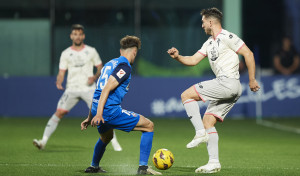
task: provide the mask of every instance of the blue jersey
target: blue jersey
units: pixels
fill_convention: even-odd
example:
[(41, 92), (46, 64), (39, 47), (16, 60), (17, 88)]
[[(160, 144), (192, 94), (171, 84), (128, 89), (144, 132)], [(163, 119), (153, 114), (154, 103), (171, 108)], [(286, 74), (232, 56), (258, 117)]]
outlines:
[(107, 82), (110, 76), (114, 76), (119, 83), (119, 84), (116, 89), (112, 90), (109, 95), (103, 111), (103, 116), (104, 120), (108, 120), (112, 119), (121, 113), (122, 110), (120, 105), (123, 99), (123, 98), (128, 91), (131, 77), (131, 66), (129, 62), (124, 56), (120, 56), (119, 58), (112, 59), (112, 60), (105, 64), (101, 71), (101, 74), (97, 82), (97, 86), (93, 96), (92, 113), (93, 116), (96, 115), (98, 106), (98, 102), (100, 98), (101, 93)]

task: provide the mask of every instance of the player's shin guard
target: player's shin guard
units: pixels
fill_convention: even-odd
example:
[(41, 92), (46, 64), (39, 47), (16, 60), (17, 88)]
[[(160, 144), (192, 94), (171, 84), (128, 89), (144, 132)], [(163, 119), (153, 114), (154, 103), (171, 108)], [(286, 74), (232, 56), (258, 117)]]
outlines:
[(105, 151), (107, 144), (105, 144), (99, 137), (99, 139), (96, 144), (94, 150), (93, 158), (92, 161), (91, 166), (97, 167), (98, 165), (99, 167), (99, 163)]
[(203, 123), (201, 118), (199, 105), (198, 105), (197, 101), (196, 101), (192, 99), (189, 99), (185, 101), (184, 100), (183, 104), (187, 114), (190, 119), (190, 120), (193, 125), (197, 134), (198, 133), (201, 131), (201, 133), (197, 135), (203, 135), (205, 132)]
[(139, 164), (140, 166), (145, 165), (145, 166), (148, 165), (148, 161), (152, 146), (153, 134), (155, 133), (151, 132), (143, 132), (141, 137), (140, 148), (140, 157)]
[(209, 161), (212, 162), (219, 162), (218, 144), (219, 137), (215, 127), (213, 127), (206, 130), (207, 134), (208, 132), (209, 138), (209, 139), (207, 143), (207, 148), (209, 156)]

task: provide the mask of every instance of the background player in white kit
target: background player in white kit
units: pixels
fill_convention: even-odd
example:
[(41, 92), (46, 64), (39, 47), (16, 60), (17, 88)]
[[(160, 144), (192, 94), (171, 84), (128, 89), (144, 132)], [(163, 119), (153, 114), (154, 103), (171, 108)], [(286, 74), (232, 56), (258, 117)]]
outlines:
[[(221, 165), (219, 161), (218, 144), (218, 134), (214, 126), (218, 120), (222, 122), (227, 114), (239, 98), (242, 92), (241, 85), (239, 79), (239, 63), (238, 54), (243, 55), (248, 69), (249, 79), (249, 86), (252, 91), (256, 92), (260, 88), (255, 78), (255, 62), (253, 54), (251, 51), (241, 39), (234, 34), (223, 29), (222, 28), (221, 24), (223, 13), (216, 8), (209, 8), (201, 11), (202, 19), (202, 27), (207, 35), (212, 35), (203, 45), (201, 49), (192, 56), (183, 56), (179, 55), (179, 51), (173, 47), (167, 51), (170, 56), (185, 65), (193, 66), (198, 64), (203, 58), (208, 57), (210, 65), (216, 77), (215, 79), (201, 82), (194, 85), (183, 92), (181, 98), (188, 116), (196, 130), (196, 134), (194, 138), (186, 147), (191, 148), (198, 146), (201, 143), (207, 142), (207, 148), (209, 156), (209, 160), (207, 164), (196, 169), (195, 173), (213, 173), (221, 170)], [(201, 118), (200, 111), (197, 101), (206, 101), (209, 100), (210, 102), (203, 118), (203, 123)]]
[[(33, 139), (33, 144), (39, 149), (44, 149), (48, 140), (52, 134), (55, 130), (60, 120), (78, 103), (80, 99), (84, 100), (87, 104), (89, 108), (92, 103), (93, 94), (96, 87), (95, 84), (95, 80), (97, 80), (103, 67), (102, 62), (95, 48), (89, 46), (84, 44), (83, 42), (85, 38), (84, 29), (83, 25), (77, 24), (73, 25), (72, 24), (70, 37), (72, 41), (72, 46), (64, 50), (61, 55), (59, 66), (59, 71), (56, 83), (57, 89), (62, 90), (64, 89), (62, 85), (66, 71), (68, 69), (68, 73), (66, 89), (58, 103), (56, 112), (52, 116), (49, 120), (45, 128), (42, 140)], [(121, 151), (122, 149), (117, 140), (115, 134), (112, 140), (112, 144), (115, 151)], [(93, 73), (93, 69), (94, 65), (97, 69), (95, 76)]]

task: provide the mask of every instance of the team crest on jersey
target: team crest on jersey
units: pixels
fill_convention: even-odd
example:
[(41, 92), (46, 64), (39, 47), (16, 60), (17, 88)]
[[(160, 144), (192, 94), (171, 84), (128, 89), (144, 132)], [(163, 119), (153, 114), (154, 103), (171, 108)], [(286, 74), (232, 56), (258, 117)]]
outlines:
[(210, 52), (211, 56), (210, 59), (213, 61), (215, 61), (219, 56), (218, 50), (214, 47), (213, 47)]
[(120, 79), (127, 73), (122, 69), (120, 69), (117, 74), (117, 75), (119, 78)]

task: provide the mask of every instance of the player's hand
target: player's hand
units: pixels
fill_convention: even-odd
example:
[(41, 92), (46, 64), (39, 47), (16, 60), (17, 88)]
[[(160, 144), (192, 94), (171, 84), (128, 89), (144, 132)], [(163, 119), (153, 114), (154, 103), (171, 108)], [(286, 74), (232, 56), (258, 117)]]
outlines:
[(90, 122), (89, 118), (85, 119), (81, 124), (81, 130), (86, 130), (90, 123)]
[(105, 122), (102, 116), (102, 115), (95, 114), (97, 115), (92, 119), (91, 124), (91, 126), (95, 127), (96, 126), (100, 124), (101, 122), (104, 123)]
[(251, 91), (255, 92), (259, 90), (260, 88), (260, 86), (259, 86), (257, 81), (255, 79), (250, 81), (249, 82), (249, 86), (251, 90)]
[(57, 89), (62, 90), (64, 90), (63, 86), (61, 85), (63, 84), (56, 83)]
[(88, 85), (92, 85), (93, 84), (95, 80), (94, 76), (90, 77), (88, 77)]
[(166, 52), (174, 59), (178, 58), (179, 54), (179, 51), (175, 48), (173, 47)]

